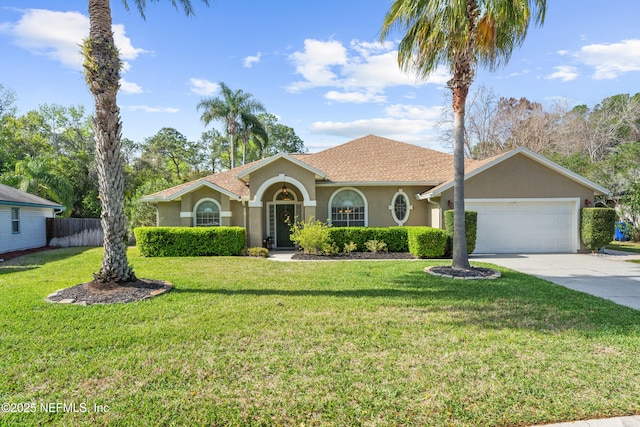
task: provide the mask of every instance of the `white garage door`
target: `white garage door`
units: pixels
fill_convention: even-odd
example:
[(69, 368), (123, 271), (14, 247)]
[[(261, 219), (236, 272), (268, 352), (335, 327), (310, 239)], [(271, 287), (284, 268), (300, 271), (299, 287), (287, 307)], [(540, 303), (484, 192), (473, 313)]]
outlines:
[(578, 252), (578, 207), (579, 199), (487, 199), (465, 200), (465, 209), (478, 212), (478, 223), (476, 247), (474, 253), (513, 253), (558, 252)]

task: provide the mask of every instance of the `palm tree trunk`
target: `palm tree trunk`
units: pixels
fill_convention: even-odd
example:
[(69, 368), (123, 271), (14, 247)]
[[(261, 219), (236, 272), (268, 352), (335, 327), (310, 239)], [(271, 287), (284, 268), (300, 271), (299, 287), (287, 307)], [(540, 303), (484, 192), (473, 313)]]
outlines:
[(452, 261), (452, 267), (456, 269), (470, 269), (467, 251), (465, 215), (464, 190), (464, 123), (466, 96), (469, 89), (457, 88), (454, 91), (454, 231)]
[(121, 65), (117, 49), (114, 43), (111, 25), (111, 14), (109, 0), (89, 0), (90, 33), (84, 44), (85, 61), (84, 65), (87, 83), (95, 101), (95, 115), (94, 119), (99, 195), (102, 209), (101, 222), (104, 233), (104, 254), (100, 271), (94, 275), (95, 281), (103, 283), (112, 282), (121, 283), (135, 279), (132, 267), (128, 264), (125, 239), (126, 231), (126, 221), (124, 213), (124, 163), (121, 151), (121, 126), (117, 96), (119, 88), (120, 69)]

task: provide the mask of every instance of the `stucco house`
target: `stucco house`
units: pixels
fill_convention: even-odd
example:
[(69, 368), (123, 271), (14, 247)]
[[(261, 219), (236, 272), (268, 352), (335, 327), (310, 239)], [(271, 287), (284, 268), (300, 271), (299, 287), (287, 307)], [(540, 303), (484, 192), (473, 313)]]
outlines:
[(0, 184), (0, 253), (46, 246), (46, 218), (53, 218), (56, 213), (64, 211), (64, 206), (45, 199), (2, 184)]
[[(272, 236), (274, 248), (292, 248), (286, 221), (290, 217), (326, 219), (335, 226), (410, 226), (423, 225), (444, 228), (443, 211), (453, 208), (453, 155), (373, 135), (369, 135), (320, 152), (309, 154), (280, 154), (146, 196), (141, 200), (157, 205), (157, 225), (162, 226), (241, 226), (247, 228), (248, 246), (260, 246), (265, 237)], [(576, 252), (582, 249), (579, 234), (579, 208), (593, 205), (595, 198), (608, 194), (608, 190), (524, 148), (517, 149), (482, 161), (466, 160), (465, 191), (466, 209), (478, 211), (478, 232), (476, 253), (543, 252)]]

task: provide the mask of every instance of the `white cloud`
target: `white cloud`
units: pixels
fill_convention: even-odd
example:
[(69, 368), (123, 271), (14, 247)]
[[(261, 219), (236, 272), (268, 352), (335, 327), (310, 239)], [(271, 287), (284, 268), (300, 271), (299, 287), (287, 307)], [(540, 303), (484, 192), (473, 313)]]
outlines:
[(214, 94), (219, 88), (219, 84), (204, 79), (190, 78), (191, 89), (190, 90), (194, 93), (198, 95), (205, 96), (210, 96)]
[(143, 91), (142, 87), (135, 83), (131, 82), (129, 82), (121, 78), (119, 84), (120, 82), (120, 91), (126, 94), (138, 94), (143, 92)]
[(326, 94), (325, 98), (341, 102), (383, 102), (384, 98), (382, 94), (386, 88), (394, 86), (411, 86), (415, 87), (430, 84), (443, 85), (450, 79), (449, 74), (445, 68), (438, 68), (427, 80), (420, 80), (413, 75), (402, 71), (397, 63), (395, 45), (390, 42), (383, 43), (352, 40), (347, 48), (341, 41), (326, 41), (307, 39), (304, 44), (304, 50), (293, 53), (290, 57), (296, 68), (296, 72), (305, 79), (288, 85), (288, 91), (296, 92), (312, 88), (327, 87), (340, 89), (344, 92), (331, 91)]
[(329, 91), (323, 96), (328, 100), (337, 102), (346, 103), (367, 103), (374, 102), (381, 103), (386, 102), (386, 96), (378, 95), (374, 93), (364, 92), (347, 92)]
[[(15, 44), (37, 55), (42, 55), (73, 68), (82, 68), (83, 60), (81, 50), (82, 40), (87, 37), (89, 32), (89, 18), (80, 12), (63, 12), (40, 9), (27, 9), (16, 23), (4, 23), (0, 29), (0, 31), (13, 37)], [(126, 34), (124, 26), (116, 23), (113, 27), (115, 43), (121, 54), (122, 59), (132, 60), (147, 52), (143, 49), (134, 47)], [(129, 65), (125, 63), (125, 72)]]
[(596, 70), (592, 77), (597, 80), (604, 79), (613, 79), (624, 73), (636, 71), (640, 71), (640, 39), (629, 39), (617, 43), (607, 44), (593, 44), (582, 47), (576, 54), (577, 59), (584, 64), (592, 67)]
[(576, 67), (570, 66), (556, 66), (554, 68), (555, 72), (546, 76), (545, 79), (553, 80), (554, 79), (558, 79), (564, 82), (569, 81), (576, 79), (579, 75), (577, 71)]
[(340, 41), (330, 41), (326, 42), (312, 39), (306, 39), (304, 43), (305, 47), (304, 52), (294, 52), (290, 57), (296, 67), (296, 72), (302, 75), (306, 80), (292, 83), (288, 89), (294, 92), (315, 87), (329, 86), (330, 87), (337, 85), (338, 76), (331, 68), (347, 64), (347, 51)]
[(243, 63), (245, 68), (250, 68), (255, 64), (260, 62), (261, 58), (261, 53), (259, 52), (254, 56), (249, 56), (245, 57)]
[(420, 105), (396, 104), (387, 107), (385, 110), (386, 114), (391, 117), (416, 120), (424, 120), (433, 122), (438, 120), (441, 116), (446, 107), (440, 106), (428, 107)]
[(171, 114), (179, 112), (179, 109), (171, 107), (153, 107), (142, 105), (133, 105), (128, 107), (128, 111), (142, 111), (148, 113), (169, 113)]

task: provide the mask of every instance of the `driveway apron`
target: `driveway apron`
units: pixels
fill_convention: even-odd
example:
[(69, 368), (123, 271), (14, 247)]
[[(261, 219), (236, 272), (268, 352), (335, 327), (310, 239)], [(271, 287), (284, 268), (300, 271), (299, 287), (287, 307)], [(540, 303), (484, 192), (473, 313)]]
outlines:
[(527, 274), (542, 278), (565, 287), (613, 301), (618, 304), (640, 310), (640, 264), (625, 262), (630, 259), (640, 259), (639, 255), (612, 252), (605, 254), (504, 254), (472, 255), (471, 260), (491, 263)]

